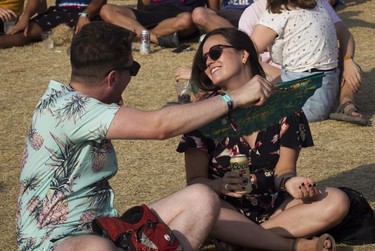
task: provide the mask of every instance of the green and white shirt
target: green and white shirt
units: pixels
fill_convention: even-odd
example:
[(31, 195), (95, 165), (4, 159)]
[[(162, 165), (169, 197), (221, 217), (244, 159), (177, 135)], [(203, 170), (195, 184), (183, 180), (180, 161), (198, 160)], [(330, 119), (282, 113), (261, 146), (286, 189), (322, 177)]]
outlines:
[(119, 107), (117, 104), (105, 104), (98, 100), (80, 93), (69, 87), (55, 81), (51, 80), (48, 89), (39, 101), (35, 109), (23, 154), (20, 181), (20, 190), (17, 208), (17, 241), (19, 250), (51, 250), (56, 243), (69, 236), (91, 233), (91, 221), (95, 218), (102, 216), (118, 216), (113, 204), (114, 200), (114, 193), (107, 180), (116, 174), (118, 168), (115, 151), (110, 141), (105, 138), (109, 127)]

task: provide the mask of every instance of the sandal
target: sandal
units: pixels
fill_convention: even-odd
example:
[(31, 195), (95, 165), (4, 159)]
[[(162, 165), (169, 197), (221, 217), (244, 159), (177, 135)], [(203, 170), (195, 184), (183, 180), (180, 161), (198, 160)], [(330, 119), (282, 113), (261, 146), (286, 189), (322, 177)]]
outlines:
[[(354, 112), (359, 113), (357, 106), (355, 105), (353, 101), (349, 100), (339, 105), (334, 113), (329, 114), (329, 118), (340, 121), (343, 121), (360, 125), (365, 126), (370, 126), (371, 124), (371, 120), (362, 116), (353, 116), (352, 113)], [(345, 110), (349, 105), (353, 106), (352, 108)]]
[(319, 237), (316, 247), (316, 250), (319, 251), (323, 250), (323, 249), (325, 246), (325, 241), (328, 240), (331, 242), (331, 246), (330, 250), (332, 251), (336, 251), (336, 243), (334, 239), (331, 235), (327, 234), (324, 234)]
[[(331, 235), (326, 233), (327, 234), (324, 234), (319, 237), (318, 236), (318, 241), (316, 245), (316, 251), (322, 251), (325, 246), (325, 241), (328, 240), (329, 240), (331, 244), (330, 251), (335, 251), (337, 250), (336, 243), (334, 239)], [(297, 251), (297, 244), (300, 239), (301, 238), (298, 238), (294, 240), (292, 248), (293, 251)]]

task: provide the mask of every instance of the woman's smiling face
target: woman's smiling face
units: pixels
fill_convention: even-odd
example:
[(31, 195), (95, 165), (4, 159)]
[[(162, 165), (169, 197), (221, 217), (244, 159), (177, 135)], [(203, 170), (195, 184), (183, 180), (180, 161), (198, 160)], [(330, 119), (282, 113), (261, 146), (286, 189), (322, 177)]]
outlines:
[[(238, 83), (233, 82), (243, 73), (242, 52), (230, 46), (232, 45), (221, 35), (211, 35), (205, 42), (202, 48), (203, 55), (202, 57), (206, 59), (206, 68), (205, 73), (211, 80), (213, 84), (225, 90), (235, 89), (239, 88)], [(216, 49), (219, 55), (221, 50), (221, 54), (216, 60), (210, 57), (209, 53), (210, 49), (212, 50)], [(212, 49), (215, 45), (217, 48)]]

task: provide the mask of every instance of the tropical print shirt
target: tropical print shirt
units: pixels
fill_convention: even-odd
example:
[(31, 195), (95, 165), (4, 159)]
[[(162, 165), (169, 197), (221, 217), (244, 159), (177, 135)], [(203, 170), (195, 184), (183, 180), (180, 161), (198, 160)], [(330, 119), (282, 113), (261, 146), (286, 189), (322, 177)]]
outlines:
[(17, 208), (16, 226), (17, 241), (19, 250), (53, 250), (53, 245), (68, 236), (91, 233), (91, 221), (95, 218), (102, 216), (118, 216), (113, 204), (114, 194), (107, 181), (117, 173), (117, 162), (114, 149), (110, 141), (105, 138), (110, 124), (119, 108), (117, 104), (105, 104), (93, 98), (84, 95), (67, 86), (52, 80), (47, 90), (37, 104), (32, 120), (23, 154), (20, 181), (20, 189)]
[(281, 146), (293, 149), (312, 146), (313, 142), (309, 126), (306, 118), (302, 110), (301, 110), (289, 116), (283, 118), (275, 125), (258, 132), (256, 138), (255, 145), (252, 149), (245, 139), (241, 136), (224, 137), (222, 140), (216, 141), (205, 136), (197, 130), (191, 132), (183, 136), (177, 148), (177, 152), (184, 152), (189, 148), (194, 148), (207, 153), (210, 159), (208, 169), (208, 178), (213, 179), (222, 178), (226, 172), (230, 171), (230, 157), (242, 154), (246, 155), (249, 167), (250, 174), (248, 178), (251, 182), (252, 190), (238, 199), (230, 196), (221, 196), (222, 199), (228, 202), (240, 212), (251, 220), (259, 224), (267, 220), (286, 198), (287, 194), (277, 189), (274, 182), (274, 170), (279, 159), (280, 148)]

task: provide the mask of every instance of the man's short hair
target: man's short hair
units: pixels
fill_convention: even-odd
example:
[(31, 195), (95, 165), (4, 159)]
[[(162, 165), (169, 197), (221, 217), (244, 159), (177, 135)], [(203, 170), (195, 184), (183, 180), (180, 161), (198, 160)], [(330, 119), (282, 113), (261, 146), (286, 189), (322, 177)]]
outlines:
[(79, 33), (73, 38), (70, 49), (70, 59), (72, 70), (72, 80), (77, 80), (96, 83), (106, 76), (104, 75), (112, 69), (127, 65), (131, 52), (131, 42), (135, 35), (135, 33), (119, 26), (100, 21), (89, 23), (83, 26)]

